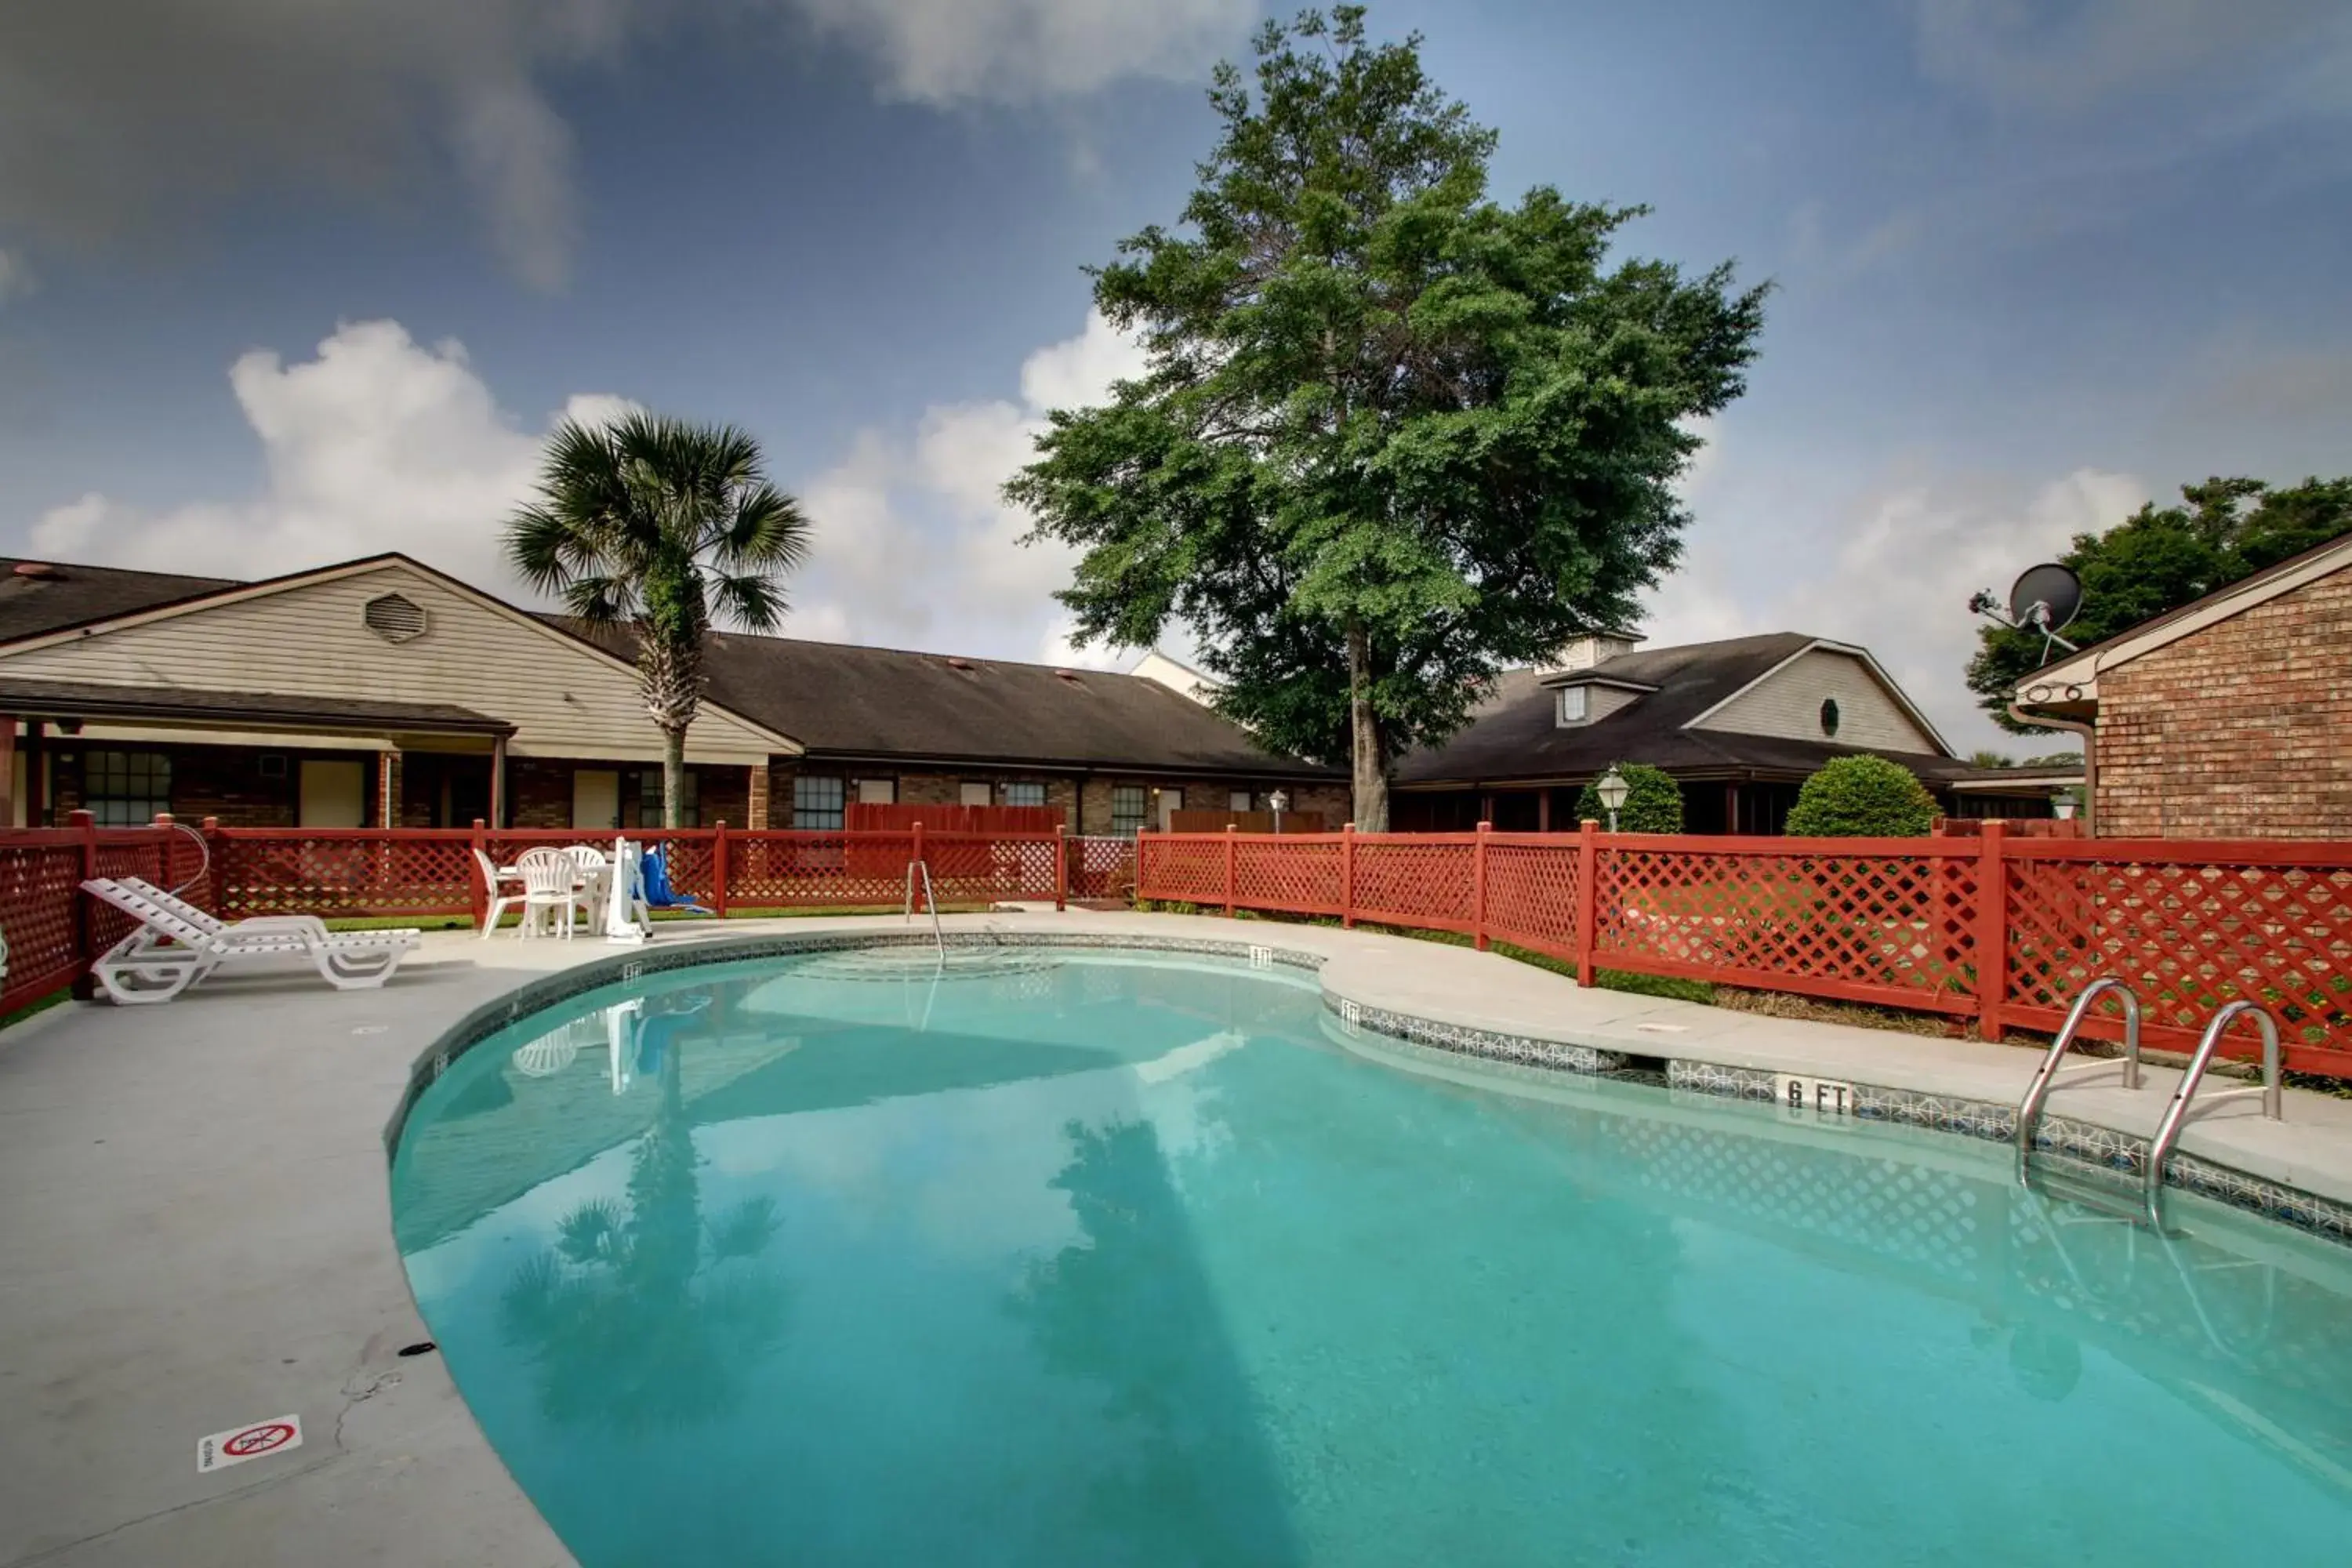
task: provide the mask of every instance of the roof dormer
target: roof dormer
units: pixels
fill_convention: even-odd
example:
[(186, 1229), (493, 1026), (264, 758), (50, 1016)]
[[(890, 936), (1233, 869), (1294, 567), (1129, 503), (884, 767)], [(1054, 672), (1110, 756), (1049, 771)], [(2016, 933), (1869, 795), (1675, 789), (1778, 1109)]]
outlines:
[(1555, 690), (1555, 723), (1559, 728), (1572, 728), (1591, 724), (1629, 706), (1659, 689), (1654, 685), (1594, 674), (1588, 671), (1562, 671), (1545, 677), (1542, 683)]

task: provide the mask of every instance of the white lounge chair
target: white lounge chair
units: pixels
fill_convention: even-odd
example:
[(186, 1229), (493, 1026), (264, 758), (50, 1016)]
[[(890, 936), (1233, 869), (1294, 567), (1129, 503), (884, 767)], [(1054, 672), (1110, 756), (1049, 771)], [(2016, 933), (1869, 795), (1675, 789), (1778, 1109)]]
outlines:
[(310, 916), (264, 917), (230, 923), (194, 910), (201, 920), (191, 920), (155, 898), (153, 888), (111, 879), (93, 879), (81, 883), (83, 890), (139, 921), (139, 928), (109, 949), (92, 966), (96, 976), (111, 999), (123, 1005), (169, 1001), (224, 964), (258, 958), (307, 957), (330, 984), (343, 990), (381, 986), (420, 942), (420, 932), (412, 929), (333, 933)]
[(315, 915), (287, 915), (250, 917), (232, 924), (142, 879), (128, 876), (112, 879), (120, 886), (153, 900), (156, 904), (215, 937), (234, 940), (255, 940), (283, 930), (312, 931), (322, 937), (329, 934), (322, 918)]

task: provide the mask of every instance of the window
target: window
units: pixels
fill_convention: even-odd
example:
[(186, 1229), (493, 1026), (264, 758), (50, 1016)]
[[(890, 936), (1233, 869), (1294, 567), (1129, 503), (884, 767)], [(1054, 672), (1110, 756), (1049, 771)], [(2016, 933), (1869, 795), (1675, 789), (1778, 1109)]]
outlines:
[(1821, 706), (1819, 716), (1821, 729), (1825, 737), (1834, 738), (1838, 732), (1841, 720), (1838, 705), (1833, 698), (1824, 700)]
[(1589, 696), (1588, 689), (1581, 685), (1561, 688), (1559, 693), (1558, 725), (1566, 726), (1582, 723), (1587, 719)]
[(1008, 783), (1003, 785), (1003, 804), (1010, 806), (1043, 807), (1048, 804), (1045, 784), (1027, 781), (1027, 783)]
[[(663, 773), (657, 769), (646, 769), (637, 773), (635, 825), (656, 828), (664, 825), (663, 800)], [(680, 826), (698, 827), (698, 793), (697, 773), (689, 768), (684, 774), (681, 795)]]
[(793, 782), (793, 828), (800, 830), (835, 831), (843, 829), (845, 818), (845, 782), (837, 777), (796, 775)]
[(856, 782), (856, 798), (860, 805), (895, 805), (896, 799), (896, 778), (866, 778)]
[(960, 785), (960, 805), (965, 807), (986, 807), (992, 804), (991, 786), (985, 782), (965, 782)]
[(1142, 828), (1147, 819), (1148, 799), (1145, 788), (1140, 785), (1115, 785), (1111, 792), (1111, 830), (1116, 835), (1133, 835)]
[(171, 810), (172, 760), (164, 753), (92, 749), (85, 754), (84, 805), (100, 826), (133, 826), (148, 824), (157, 814)]
[(1228, 797), (1228, 810), (1236, 813), (1245, 813), (1252, 810), (1252, 795), (1249, 790), (1230, 790)]

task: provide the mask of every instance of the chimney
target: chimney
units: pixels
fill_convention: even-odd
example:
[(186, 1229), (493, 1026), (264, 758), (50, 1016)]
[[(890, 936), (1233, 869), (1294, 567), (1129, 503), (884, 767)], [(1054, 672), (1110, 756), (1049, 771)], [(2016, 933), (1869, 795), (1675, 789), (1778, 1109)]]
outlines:
[(1593, 633), (1570, 640), (1561, 646), (1550, 668), (1557, 670), (1570, 671), (1591, 668), (1607, 660), (1633, 650), (1642, 640), (1638, 633), (1622, 629), (1611, 629)]

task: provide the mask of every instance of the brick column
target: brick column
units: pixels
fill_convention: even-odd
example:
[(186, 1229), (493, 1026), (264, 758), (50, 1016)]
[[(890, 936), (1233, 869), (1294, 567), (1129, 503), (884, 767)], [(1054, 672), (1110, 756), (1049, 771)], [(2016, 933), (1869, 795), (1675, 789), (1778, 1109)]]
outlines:
[(764, 760), (749, 768), (746, 826), (756, 831), (768, 829), (771, 826), (771, 775), (768, 763)]

